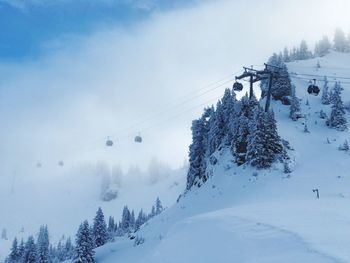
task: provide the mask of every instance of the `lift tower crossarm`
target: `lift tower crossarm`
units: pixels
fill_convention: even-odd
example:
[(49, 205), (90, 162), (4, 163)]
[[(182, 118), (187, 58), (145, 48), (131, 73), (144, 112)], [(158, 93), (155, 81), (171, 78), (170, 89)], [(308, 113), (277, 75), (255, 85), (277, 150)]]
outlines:
[(235, 77), (236, 81), (237, 80), (243, 79), (249, 77), (250, 87), (250, 99), (252, 98), (253, 92), (253, 83), (263, 80), (269, 79), (268, 80), (268, 89), (265, 107), (265, 113), (269, 110), (271, 99), (272, 88), (273, 80), (276, 79), (282, 78), (286, 78), (288, 76), (281, 75), (280, 72), (283, 68), (265, 63), (265, 65), (264, 63), (265, 69), (261, 70), (257, 70), (252, 68), (244, 67), (243, 66), (244, 72), (240, 75)]

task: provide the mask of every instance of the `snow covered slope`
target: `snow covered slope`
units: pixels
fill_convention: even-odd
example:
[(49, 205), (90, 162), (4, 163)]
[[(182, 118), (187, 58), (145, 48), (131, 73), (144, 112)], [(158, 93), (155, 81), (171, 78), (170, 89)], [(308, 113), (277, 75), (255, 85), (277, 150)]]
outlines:
[(26, 240), (29, 235), (37, 235), (40, 225), (48, 225), (51, 243), (55, 244), (64, 236), (70, 236), (74, 239), (79, 225), (83, 220), (87, 219), (91, 222), (98, 208), (102, 208), (106, 217), (113, 216), (116, 220), (120, 220), (123, 208), (126, 204), (137, 213), (141, 209), (148, 213), (158, 196), (159, 196), (165, 207), (173, 205), (185, 186), (185, 177), (186, 169), (168, 170), (164, 174), (160, 171), (157, 178), (150, 180), (150, 176), (147, 172), (141, 173), (134, 170), (122, 176), (118, 188), (118, 197), (112, 201), (106, 202), (100, 200), (102, 176), (96, 172), (93, 165), (83, 165), (75, 167), (62, 167), (60, 171), (51, 167), (27, 169), (26, 173), (20, 172), (7, 177), (0, 177), (0, 232), (4, 227), (7, 231), (7, 240), (0, 239), (0, 263), (7, 256), (14, 237)]
[[(350, 262), (350, 155), (337, 149), (345, 140), (350, 139), (349, 132), (340, 132), (326, 127), (324, 119), (320, 119), (319, 113), (321, 109), (329, 115), (331, 106), (321, 105), (321, 95), (316, 97), (307, 93), (308, 79), (297, 77), (292, 79), (296, 87), (297, 96), (301, 99), (302, 110), (306, 117), (295, 122), (289, 118), (289, 107), (275, 101), (273, 105), (281, 137), (289, 141), (294, 150), (289, 152), (292, 159), (292, 172), (289, 177), (282, 173), (283, 168), (277, 165), (271, 169), (257, 172), (249, 167), (235, 167), (228, 152), (221, 152), (218, 164), (212, 167), (213, 175), (201, 188), (191, 190), (173, 206), (151, 220), (136, 234), (146, 240), (143, 244), (134, 247), (134, 241), (123, 238), (97, 249), (97, 260), (101, 263), (123, 262), (127, 263), (146, 262), (172, 262), (176, 263), (199, 262), (322, 262)], [(301, 74), (336, 76), (350, 76), (350, 54), (341, 54), (333, 52), (325, 57), (288, 64), (289, 71)], [(346, 104), (350, 99), (350, 84), (344, 83), (343, 99)], [(319, 189), (321, 199), (316, 199), (316, 195), (312, 190)], [(305, 123), (307, 123), (310, 133), (303, 132)], [(321, 68), (315, 67), (319, 59)], [(320, 88), (324, 84), (319, 82)]]

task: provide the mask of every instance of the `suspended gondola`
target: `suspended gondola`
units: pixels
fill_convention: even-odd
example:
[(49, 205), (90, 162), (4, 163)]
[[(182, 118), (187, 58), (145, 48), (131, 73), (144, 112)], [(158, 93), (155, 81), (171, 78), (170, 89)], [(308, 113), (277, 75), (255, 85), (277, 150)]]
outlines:
[(58, 161), (58, 166), (64, 166), (64, 162), (62, 161)]
[(239, 82), (235, 81), (233, 85), (233, 90), (236, 91), (242, 91), (243, 87), (243, 84)]
[(316, 79), (313, 79), (313, 83), (308, 86), (307, 91), (308, 93), (313, 95), (318, 96), (319, 92), (320, 92), (320, 88), (316, 85)]
[(113, 142), (109, 137), (108, 135), (106, 142), (106, 146), (109, 147), (113, 146), (115, 144)]
[(135, 135), (134, 141), (137, 143), (142, 143), (142, 138), (140, 134), (139, 133), (136, 137)]

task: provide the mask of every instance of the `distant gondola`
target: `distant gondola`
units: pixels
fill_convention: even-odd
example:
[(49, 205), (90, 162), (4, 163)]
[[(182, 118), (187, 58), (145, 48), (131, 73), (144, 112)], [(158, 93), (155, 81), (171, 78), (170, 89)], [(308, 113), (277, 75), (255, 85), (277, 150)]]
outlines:
[(108, 137), (106, 141), (106, 146), (109, 147), (113, 146), (113, 144), (114, 144), (112, 140)]
[(64, 162), (63, 161), (59, 161), (58, 164), (58, 166), (64, 166)]
[(135, 136), (134, 141), (137, 143), (142, 143), (142, 137), (140, 135), (136, 135), (138, 136)]

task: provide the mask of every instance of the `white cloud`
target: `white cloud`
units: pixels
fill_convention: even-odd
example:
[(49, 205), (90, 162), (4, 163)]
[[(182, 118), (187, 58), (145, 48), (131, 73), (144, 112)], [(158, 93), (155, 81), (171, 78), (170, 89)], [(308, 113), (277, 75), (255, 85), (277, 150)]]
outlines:
[[(97, 33), (87, 38), (76, 40), (63, 40), (67, 49), (53, 52), (49, 57), (32, 63), (12, 66), (2, 65), (4, 76), (1, 83), (0, 118), (2, 129), (0, 156), (9, 162), (33, 165), (37, 159), (49, 164), (56, 164), (58, 159), (64, 159), (66, 163), (78, 159), (105, 159), (123, 164), (140, 163), (145, 166), (154, 155), (174, 166), (181, 165), (187, 154), (187, 147), (190, 141), (190, 130), (191, 120), (199, 116), (201, 108), (190, 111), (173, 120), (157, 124), (223, 93), (224, 87), (170, 111), (164, 111), (179, 98), (209, 83), (238, 70), (243, 65), (262, 64), (271, 53), (280, 50), (286, 45), (296, 44), (303, 38), (312, 43), (324, 34), (330, 34), (336, 26), (348, 26), (349, 19), (344, 10), (349, 10), (347, 1), (308, 1), (308, 5), (301, 1), (273, 1), (215, 1), (185, 10), (156, 14), (148, 21), (126, 29), (116, 28)], [(130, 124), (160, 111), (159, 116), (131, 129), (126, 129)], [(142, 133), (145, 142), (140, 145), (133, 143), (133, 135), (150, 126), (154, 127)], [(112, 134), (117, 146), (111, 149), (104, 146), (104, 138)]]

